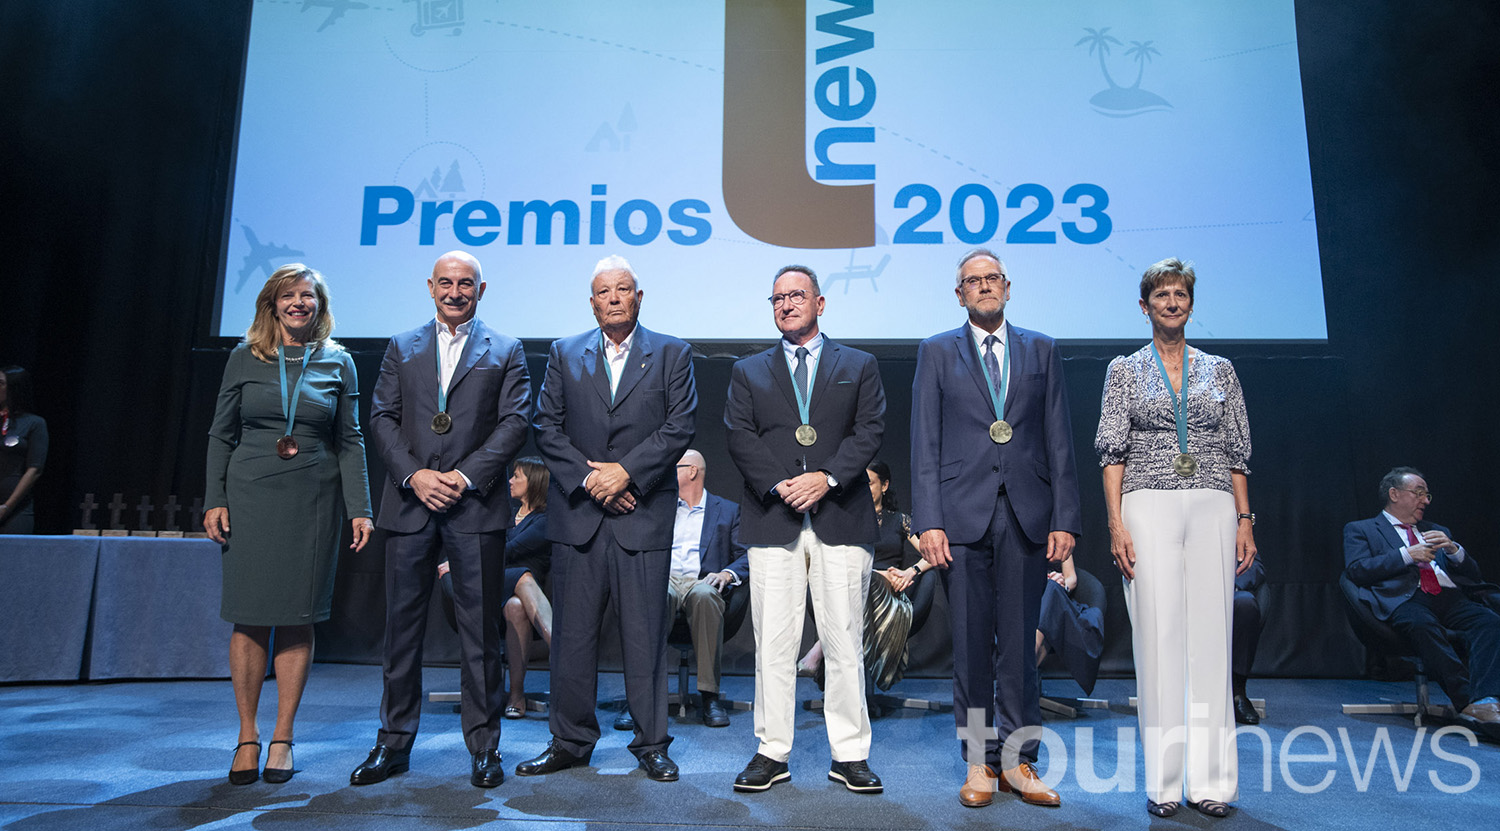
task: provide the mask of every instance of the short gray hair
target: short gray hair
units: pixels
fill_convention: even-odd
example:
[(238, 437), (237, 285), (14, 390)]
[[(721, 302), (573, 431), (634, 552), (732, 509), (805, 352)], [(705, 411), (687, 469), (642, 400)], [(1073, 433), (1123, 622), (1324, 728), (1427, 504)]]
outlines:
[(813, 290), (814, 296), (821, 296), (818, 278), (814, 271), (809, 267), (802, 265), (794, 264), (790, 264), (780, 268), (773, 278), (773, 292), (775, 283), (785, 274), (790, 273), (801, 273), (807, 276), (810, 280)]
[(635, 284), (636, 289), (640, 290), (640, 281), (638, 275), (624, 257), (612, 254), (603, 258), (595, 265), (591, 280), (606, 272), (613, 271), (623, 271), (631, 276)]
[(1004, 263), (999, 256), (989, 249), (981, 246), (967, 251), (961, 258), (956, 266), (955, 287), (961, 287), (963, 278), (962, 271), (967, 262), (978, 257), (988, 257), (995, 260), (999, 265), (1002, 275), (1008, 279), (1008, 273)]
[(1408, 477), (1414, 476), (1425, 480), (1425, 476), (1417, 469), (1407, 466), (1399, 466), (1391, 469), (1380, 481), (1380, 499), (1383, 507), (1391, 504), (1389, 489), (1402, 489)]

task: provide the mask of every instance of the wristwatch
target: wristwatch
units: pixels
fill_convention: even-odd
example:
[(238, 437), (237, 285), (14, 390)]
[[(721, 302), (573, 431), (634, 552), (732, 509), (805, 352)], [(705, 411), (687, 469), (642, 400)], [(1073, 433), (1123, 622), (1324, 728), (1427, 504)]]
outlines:
[(833, 490), (838, 488), (839, 484), (833, 475), (824, 470), (824, 472), (829, 489)]
[(1237, 513), (1237, 521), (1247, 519), (1251, 522), (1252, 528), (1255, 524), (1256, 520), (1256, 515), (1253, 513)]

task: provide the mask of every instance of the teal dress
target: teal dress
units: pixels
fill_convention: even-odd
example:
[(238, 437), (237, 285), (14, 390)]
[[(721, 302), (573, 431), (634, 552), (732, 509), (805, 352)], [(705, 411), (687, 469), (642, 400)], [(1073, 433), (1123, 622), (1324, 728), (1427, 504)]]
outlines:
[(307, 372), (292, 434), (300, 447), (297, 456), (284, 460), (276, 454), (276, 442), (284, 433), (278, 362), (261, 362), (243, 342), (232, 351), (226, 366), (209, 435), (205, 509), (224, 507), (229, 511), (230, 536), (223, 548), (222, 619), (236, 624), (260, 626), (305, 625), (328, 619), (342, 531), (346, 517), (371, 517), (364, 445), (358, 421), (356, 372), (351, 356), (340, 347), (316, 349), (304, 370), (305, 348), (287, 347), (287, 380), (289, 394), (303, 370)]

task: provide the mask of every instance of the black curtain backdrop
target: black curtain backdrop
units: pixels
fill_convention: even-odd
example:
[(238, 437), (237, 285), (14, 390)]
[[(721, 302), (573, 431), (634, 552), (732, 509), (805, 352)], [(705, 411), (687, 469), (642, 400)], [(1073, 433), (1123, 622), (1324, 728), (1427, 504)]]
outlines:
[[(1451, 527), (1493, 578), (1500, 577), (1495, 467), (1500, 451), (1491, 421), (1499, 366), (1490, 318), (1497, 299), (1500, 123), (1493, 102), (1500, 80), (1500, 10), (1490, 4), (1439, 0), (1418, 5), (1382, 0), (1353, 9), (1335, 0), (1297, 3), (1301, 63), (1329, 329), (1327, 344), (1211, 344), (1208, 349), (1233, 359), (1245, 387), (1255, 447), (1251, 481), (1257, 540), (1268, 561), (1267, 624), (1256, 669), (1259, 675), (1357, 676), (1364, 666), (1337, 592), (1343, 522), (1377, 511), (1376, 481), (1393, 464), (1416, 465), (1439, 495), (1428, 516)], [(205, 434), (229, 343), (209, 338), (249, 14), (249, 2), (20, 0), (0, 5), (0, 183), (6, 196), (0, 234), (4, 259), (0, 309), (0, 364), (19, 363), (34, 371), (37, 407), (52, 431), (52, 452), (37, 491), (38, 531), (63, 534), (76, 525), (81, 495), (191, 499), (202, 492)], [(1086, 514), (1078, 561), (1110, 587), (1108, 672), (1130, 670), (1127, 616), (1107, 552), (1101, 489), (1091, 448), (1106, 361), (1137, 345), (1068, 345), (1064, 350)], [(332, 660), (373, 660), (380, 649), (381, 557), (378, 546), (343, 560), (334, 620), (320, 628), (320, 656)], [(704, 344), (696, 364), (701, 401), (697, 445), (710, 460), (709, 488), (734, 497), (740, 482), (723, 449), (722, 407), (732, 359), (751, 348)], [(913, 347), (876, 346), (890, 402), (884, 457), (905, 491)], [(948, 667), (940, 609), (917, 641), (916, 673), (941, 673)], [(372, 387), (383, 343), (353, 340), (363, 390)], [(528, 343), (534, 377), (542, 375), (546, 343)], [(644, 323), (670, 332), (671, 322), (650, 319)], [(378, 493), (380, 465), (372, 459), (372, 480)], [(729, 669), (747, 669), (741, 649)]]

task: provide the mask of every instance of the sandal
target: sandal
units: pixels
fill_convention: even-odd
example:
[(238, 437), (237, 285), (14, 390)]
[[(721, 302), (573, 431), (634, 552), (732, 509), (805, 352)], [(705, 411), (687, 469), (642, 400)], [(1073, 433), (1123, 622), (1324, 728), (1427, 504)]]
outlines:
[(524, 717), (524, 708), (515, 706), (505, 706), (503, 713), (503, 717), (506, 719), (520, 719)]
[(236, 745), (234, 749), (234, 758), (236, 758), (241, 747), (252, 745), (257, 748), (256, 761), (256, 766), (242, 770), (236, 770), (232, 767), (228, 775), (228, 780), (231, 785), (240, 786), (248, 785), (258, 780), (260, 776), (258, 762), (261, 745), (260, 741), (245, 741)]
[(1204, 815), (1213, 818), (1224, 818), (1230, 813), (1231, 807), (1225, 803), (1214, 800), (1202, 800), (1197, 802), (1189, 801), (1187, 804)]
[(1148, 812), (1154, 816), (1162, 818), (1166, 818), (1174, 816), (1180, 808), (1180, 803), (1173, 801), (1158, 803), (1148, 799)]
[[(295, 768), (291, 766), (284, 768), (274, 768), (267, 766), (263, 771), (262, 775), (265, 782), (272, 784), (280, 784), (289, 781), (295, 772)], [(272, 740), (269, 745), (285, 744), (289, 749), (288, 754), (289, 762), (291, 758), (290, 748), (294, 745), (291, 740)]]

